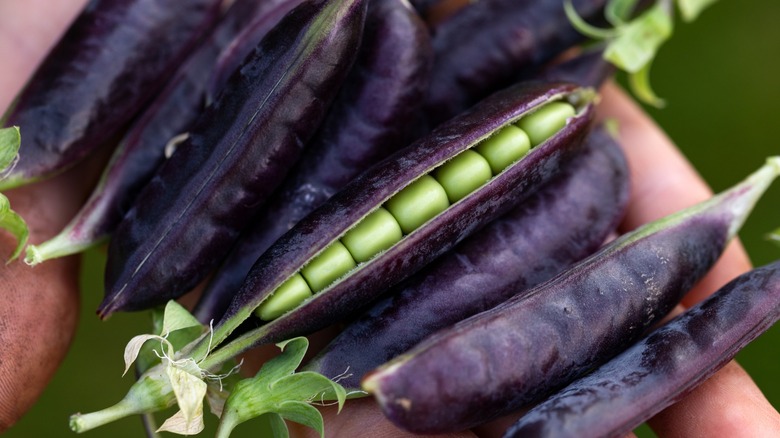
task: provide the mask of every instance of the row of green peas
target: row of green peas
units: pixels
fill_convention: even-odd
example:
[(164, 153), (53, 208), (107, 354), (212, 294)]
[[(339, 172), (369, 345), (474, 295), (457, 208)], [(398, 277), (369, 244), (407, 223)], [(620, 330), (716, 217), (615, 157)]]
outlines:
[(567, 119), (575, 115), (574, 106), (562, 101), (554, 101), (547, 104), (522, 118), (515, 123), (502, 127), (493, 135), (459, 154), (413, 182), (387, 200), (383, 205), (369, 214), (278, 287), (271, 296), (258, 307), (255, 314), (263, 320), (270, 321), (295, 308), (312, 295), (322, 290), (357, 267), (358, 263), (367, 262), (380, 253), (389, 249), (407, 235), (441, 213), (453, 204), (479, 188), (512, 164), (525, 156), (531, 148), (540, 144), (564, 127)]

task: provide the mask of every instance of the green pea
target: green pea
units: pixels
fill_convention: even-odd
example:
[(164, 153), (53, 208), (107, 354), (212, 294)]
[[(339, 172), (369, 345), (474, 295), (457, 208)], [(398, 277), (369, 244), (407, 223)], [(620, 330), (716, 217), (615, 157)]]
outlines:
[(465, 150), (435, 170), (434, 175), (435, 179), (440, 183), (446, 192), (451, 203), (455, 203), (487, 182), (492, 176), (491, 167), (488, 161), (477, 152), (470, 150)]
[(396, 194), (386, 202), (385, 206), (397, 221), (404, 233), (408, 234), (447, 208), (449, 204), (447, 195), (443, 187), (430, 175), (425, 175), (420, 178)]
[(301, 273), (313, 292), (317, 292), (324, 289), (340, 277), (356, 267), (356, 263), (345, 246), (339, 241), (335, 241), (321, 253), (301, 269)]
[(369, 260), (375, 255), (384, 250), (388, 249), (402, 238), (403, 234), (399, 224), (391, 214), (385, 208), (380, 208), (368, 215), (346, 233), (341, 239), (341, 241), (357, 262), (364, 262)]
[(513, 163), (527, 154), (531, 147), (531, 142), (526, 133), (515, 125), (508, 125), (501, 129), (490, 137), (484, 140), (475, 147), (476, 151), (484, 157), (490, 165), (493, 174), (496, 175)]
[(535, 146), (543, 142), (564, 127), (568, 118), (575, 116), (576, 112), (573, 106), (565, 102), (557, 101), (549, 103), (523, 118), (517, 122), (517, 126), (527, 133), (531, 141), (531, 145)]
[(260, 305), (256, 311), (256, 315), (265, 321), (270, 321), (295, 308), (303, 302), (307, 298), (312, 296), (312, 292), (305, 280), (300, 274), (296, 274), (280, 285), (269, 298), (268, 298)]

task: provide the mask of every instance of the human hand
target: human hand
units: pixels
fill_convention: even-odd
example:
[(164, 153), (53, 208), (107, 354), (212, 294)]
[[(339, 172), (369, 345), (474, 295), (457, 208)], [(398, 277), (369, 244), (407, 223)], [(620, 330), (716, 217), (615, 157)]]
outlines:
[[(19, 261), (0, 267), (0, 282), (3, 286), (3, 304), (0, 308), (0, 386), (0, 433), (10, 427), (31, 407), (52, 377), (69, 346), (78, 320), (78, 258), (70, 257), (32, 268)], [(0, 57), (3, 61), (3, 72), (0, 76), (0, 113), (4, 111), (42, 58), (83, 4), (84, 0), (65, 0), (54, 2), (46, 0), (28, 0), (24, 2), (0, 2)], [(56, 234), (77, 211), (96, 175), (86, 178), (83, 168), (51, 180), (5, 193), (9, 198), (12, 206), (29, 224), (31, 242), (39, 242)], [(17, 243), (7, 233), (0, 233), (0, 257), (8, 257)]]
[[(0, 430), (10, 424), (35, 401), (65, 353), (75, 328), (78, 296), (76, 282), (77, 262), (73, 257), (49, 262), (33, 269), (17, 262), (2, 269), (7, 286), (7, 303), (0, 311), (0, 319), (6, 326), (0, 332), (5, 347), (0, 358)], [(631, 166), (634, 186), (631, 207), (622, 228), (629, 229), (705, 198), (711, 192), (663, 134), (614, 87), (610, 85), (604, 93), (603, 115), (619, 119), (622, 129), (622, 138)], [(737, 431), (748, 436), (762, 436), (780, 429), (780, 416), (766, 401), (750, 378), (738, 365), (732, 363), (683, 401), (668, 409), (651, 421), (661, 436), (711, 436), (714, 431), (737, 435)], [(0, 107), (5, 108), (40, 58), (85, 0), (60, 1), (53, 5), (45, 0), (0, 3), (0, 54), (3, 59), (12, 61), (0, 79)], [(9, 193), (14, 207), (31, 225), (31, 242), (42, 241), (57, 232), (77, 209), (90, 184), (90, 178), (83, 179), (83, 172), (71, 172), (58, 178)], [(333, 408), (323, 408), (328, 436), (357, 436), (398, 437), (409, 436), (388, 423), (370, 399), (349, 401), (345, 410), (337, 417)], [(749, 267), (748, 259), (739, 244), (731, 246), (715, 269), (686, 299), (687, 305), (697, 301)], [(505, 419), (473, 431), (445, 436), (500, 436), (508, 423)], [(56, 23), (50, 19), (43, 20), (48, 27), (35, 28), (37, 15), (45, 5), (47, 15), (58, 7)], [(4, 236), (3, 247), (9, 253), (13, 242)], [(306, 436), (312, 432), (296, 428), (293, 436)], [(20, 49), (18, 35), (24, 35), (24, 49)], [(690, 422), (690, 418), (707, 419)]]
[[(628, 96), (614, 84), (608, 84), (601, 93), (600, 118), (617, 120), (620, 128), (620, 140), (627, 157), (631, 173), (632, 192), (626, 216), (618, 231), (625, 232), (706, 199), (712, 195), (711, 190), (665, 134)], [(766, 399), (747, 373), (736, 362), (732, 361), (721, 370), (679, 402), (669, 407), (648, 422), (660, 437), (761, 436), (776, 436), (780, 430), (780, 414)], [(396, 437), (417, 436), (399, 430), (383, 417), (377, 405), (371, 399), (349, 400), (343, 411), (337, 415), (334, 407), (322, 408), (326, 429), (326, 436), (361, 436), (367, 433), (379, 437)], [(702, 300), (735, 277), (751, 268), (748, 257), (740, 243), (734, 240), (711, 271), (684, 299), (683, 306), (688, 307)], [(454, 437), (476, 436), (483, 438), (500, 437), (509, 426), (516, 421), (519, 415), (511, 415), (467, 432), (441, 436)], [(296, 436), (315, 437), (314, 432), (296, 428)]]

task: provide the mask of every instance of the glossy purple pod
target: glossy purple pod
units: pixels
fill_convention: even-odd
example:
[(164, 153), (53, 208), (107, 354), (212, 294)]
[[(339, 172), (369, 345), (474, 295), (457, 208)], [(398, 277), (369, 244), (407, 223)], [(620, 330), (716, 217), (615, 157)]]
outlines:
[(214, 275), (193, 312), (198, 319), (206, 323), (220, 318), (258, 257), (282, 235), (360, 173), (383, 158), (410, 144), (420, 117), (421, 101), (428, 83), (432, 54), (427, 29), (417, 14), (403, 0), (374, 0), (369, 5), (363, 42), (353, 69), (317, 135), (307, 146), (307, 152), (252, 223), (242, 234), (231, 252)]
[(3, 118), (3, 125), (21, 127), (22, 137), (19, 162), (0, 187), (10, 188), (50, 176), (71, 166), (120, 133), (125, 126), (159, 90), (217, 18), (222, 0), (191, 0), (184, 9), (176, 0), (94, 0), (89, 3), (46, 58)]
[(739, 276), (704, 301), (689, 309), (675, 319), (652, 332), (640, 341), (587, 376), (574, 382), (530, 411), (505, 432), (504, 438), (535, 437), (623, 437), (645, 421), (683, 397), (725, 365), (744, 347), (768, 329), (780, 319), (780, 262), (775, 262)]
[[(514, 82), (520, 77), (540, 68), (566, 49), (584, 40), (584, 36), (572, 27), (565, 14), (563, 0), (484, 0), (469, 4), (433, 29), (433, 41), (435, 60), (431, 82), (426, 101), (426, 114), (431, 127), (461, 112), (489, 94)], [(589, 22), (599, 22), (606, 0), (573, 0), (572, 4), (580, 15)]]
[[(323, 328), (364, 307), (392, 285), (411, 275), (473, 232), (510, 209), (557, 174), (561, 166), (581, 148), (582, 138), (591, 125), (594, 91), (569, 84), (537, 84), (515, 86), (492, 95), (467, 112), (447, 122), (427, 136), (379, 163), (358, 177), (284, 235), (258, 259), (224, 316), (215, 327), (213, 344), (218, 345), (238, 327), (277, 287), (340, 236), (396, 193), (431, 170), (528, 113), (553, 100), (568, 100), (578, 111), (560, 131), (482, 186), (406, 236), (392, 247), (366, 262), (298, 307), (274, 320), (244, 334), (235, 341), (247, 346), (276, 342)], [(220, 356), (219, 349), (211, 356)]]
[(163, 89), (145, 109), (140, 117), (135, 121), (114, 152), (97, 186), (81, 209), (61, 233), (52, 239), (39, 245), (28, 247), (26, 263), (35, 264), (47, 259), (73, 254), (106, 240), (132, 205), (133, 201), (142, 188), (151, 178), (164, 160), (166, 145), (175, 137), (186, 132), (205, 108), (206, 87), (213, 70), (236, 69), (236, 65), (228, 66), (215, 64), (220, 53), (254, 17), (265, 13), (272, 1), (236, 0), (171, 78)]
[(165, 163), (139, 196), (111, 239), (106, 270), (106, 296), (97, 313), (104, 318), (118, 310), (139, 310), (163, 303), (190, 290), (220, 262), (257, 209), (280, 183), (299, 156), (304, 145), (311, 138), (354, 61), (354, 47), (359, 47), (367, 5), (361, 0), (311, 0), (303, 3), (280, 22), (263, 40), (218, 98), (197, 121), (188, 138)]
[(465, 240), (455, 248), (432, 263), (419, 273), (389, 292), (387, 296), (349, 324), (304, 368), (332, 378), (339, 376), (339, 383), (349, 389), (358, 390), (363, 375), (404, 352), (432, 333), (494, 306), (552, 277), (568, 266), (597, 250), (619, 223), (628, 200), (629, 188), (627, 164), (619, 145), (603, 129), (594, 129), (586, 139), (584, 149), (561, 172), (555, 179), (540, 189), (525, 202)]
[[(253, 51), (257, 45), (273, 27), (277, 25), (285, 15), (300, 4), (304, 0), (267, 0), (263, 1), (249, 0), (247, 5), (241, 5), (244, 16), (251, 20), (243, 28), (239, 34), (234, 36), (228, 44), (223, 45), (222, 50), (216, 62), (217, 67), (213, 71), (209, 78), (206, 88), (206, 104), (213, 102), (235, 72)], [(249, 6), (253, 3), (260, 9), (259, 13), (250, 14)], [(230, 9), (235, 9), (235, 5)]]
[(780, 171), (780, 161), (766, 165), (742, 183), (705, 202), (632, 231), (566, 271), (526, 293), (431, 336), (403, 355), (375, 370), (362, 381), (363, 388), (374, 395), (385, 415), (398, 426), (416, 433), (439, 433), (466, 429), (514, 411), (527, 404), (536, 402), (614, 356), (640, 337), (647, 328), (668, 313), (684, 295), (714, 264), (728, 240), (736, 234), (754, 204)]
[(571, 82), (586, 87), (600, 88), (604, 82), (613, 76), (616, 70), (615, 66), (603, 58), (603, 47), (597, 47), (583, 50), (575, 56), (555, 64), (548, 65), (540, 71), (530, 76), (530, 80)]

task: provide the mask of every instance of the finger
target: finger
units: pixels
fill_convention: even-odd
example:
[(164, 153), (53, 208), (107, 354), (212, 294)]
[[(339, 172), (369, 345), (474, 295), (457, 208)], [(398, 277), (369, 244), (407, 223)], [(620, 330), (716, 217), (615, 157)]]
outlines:
[[(625, 148), (632, 176), (632, 195), (624, 227), (629, 229), (703, 200), (712, 195), (711, 191), (683, 156), (657, 126), (623, 93), (611, 83), (603, 92), (602, 116), (619, 120), (621, 140)], [(780, 430), (780, 414), (772, 407), (746, 372), (733, 361), (682, 400), (668, 408), (649, 422), (658, 434), (665, 437), (750, 436), (770, 436)], [(735, 239), (708, 275), (691, 291), (683, 302), (688, 307), (712, 293), (734, 277), (750, 269), (750, 262), (741, 244)]]
[[(415, 435), (397, 428), (385, 418), (378, 406), (371, 398), (348, 400), (343, 411), (338, 414), (335, 405), (321, 408), (325, 426), (325, 438), (350, 437), (395, 438), (465, 438), (476, 436), (469, 432), (464, 432), (435, 435)], [(320, 438), (315, 431), (290, 422), (290, 435), (299, 438)]]
[(0, 58), (3, 62), (3, 69), (0, 75), (0, 113), (4, 112), (16, 94), (21, 88), (48, 51), (58, 39), (86, 2), (86, 0), (2, 0), (0, 4)]
[[(620, 132), (620, 140), (626, 154), (631, 174), (631, 194), (626, 216), (621, 228), (626, 231), (704, 200), (712, 196), (712, 191), (671, 141), (639, 107), (614, 84), (608, 84), (603, 91), (603, 101), (599, 109), (601, 118), (611, 118), (618, 121)], [(688, 307), (701, 300), (738, 275), (750, 269), (750, 261), (742, 245), (735, 238), (713, 268), (682, 301)]]
[(736, 362), (732, 361), (676, 404), (671, 406), (648, 422), (656, 433), (665, 438), (685, 437), (690, 438), (720, 436), (737, 437), (767, 437), (780, 435), (780, 415), (769, 403), (750, 377)]
[[(0, 268), (0, 281), (3, 285), (3, 304), (0, 308), (0, 343), (4, 346), (0, 351), (0, 431), (4, 431), (18, 420), (38, 398), (64, 356), (74, 333), (78, 314), (78, 261), (75, 257), (44, 264), (34, 269), (18, 261)], [(3, 61), (3, 73), (0, 77), (0, 108), (4, 108), (51, 45), (82, 1), (49, 2), (40, 0), (0, 1), (0, 57)], [(13, 209), (26, 220), (30, 228), (30, 242), (38, 242), (50, 237), (61, 229), (75, 212), (94, 178), (86, 178), (84, 173), (77, 171), (50, 181), (7, 193)], [(0, 236), (0, 254), (4, 257), (8, 256), (17, 243), (4, 231)], [(46, 22), (46, 26), (33, 22), (44, 8), (59, 15)], [(20, 49), (16, 50), (19, 38), (26, 40)]]

